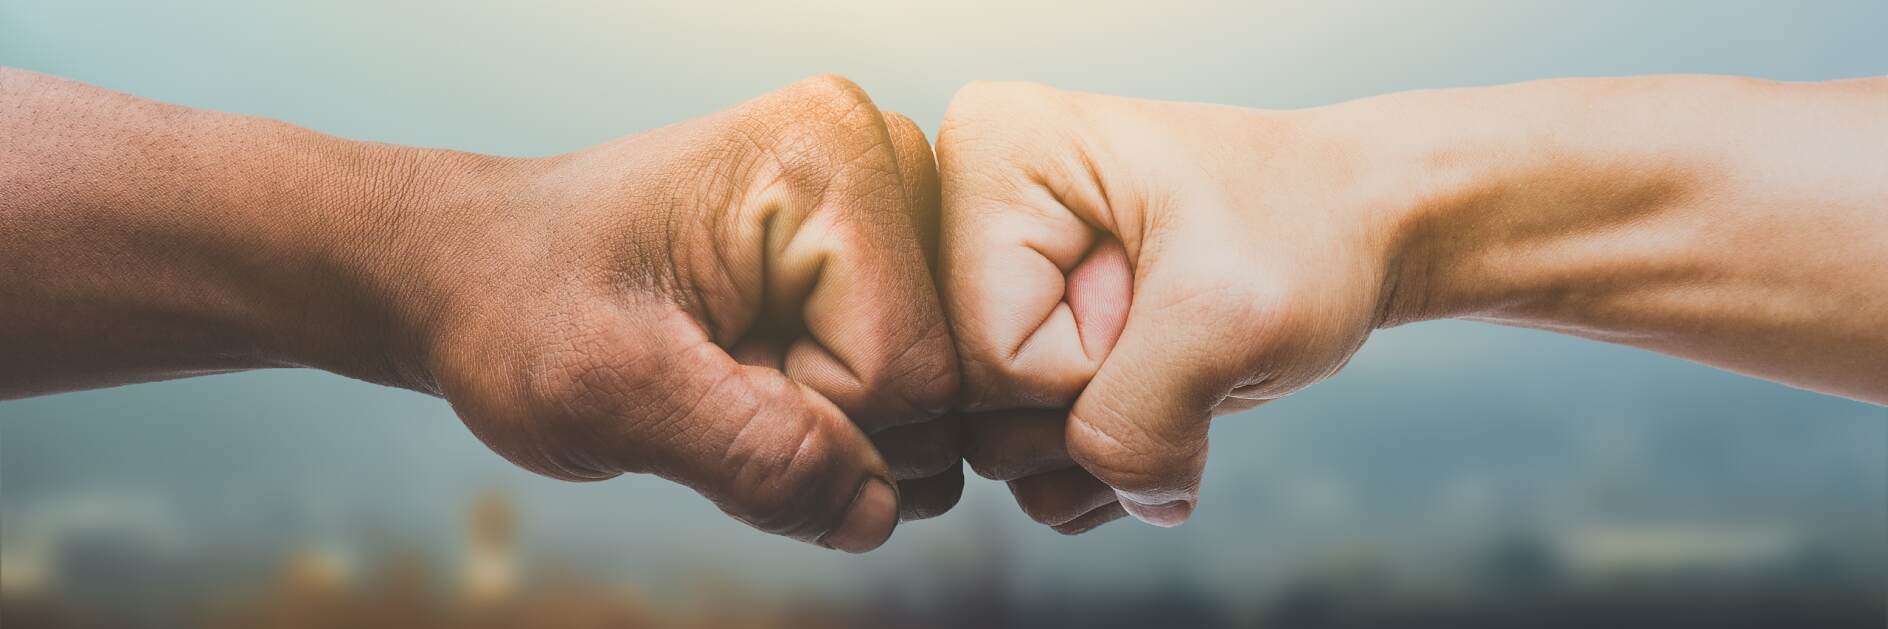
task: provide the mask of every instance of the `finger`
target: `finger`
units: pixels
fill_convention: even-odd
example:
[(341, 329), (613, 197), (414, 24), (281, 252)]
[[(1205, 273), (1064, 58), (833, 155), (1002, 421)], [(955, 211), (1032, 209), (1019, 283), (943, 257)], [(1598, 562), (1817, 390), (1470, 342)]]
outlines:
[(900, 481), (898, 485), (899, 491), (899, 516), (901, 521), (920, 520), (938, 516), (948, 511), (957, 504), (961, 497), (964, 481), (961, 464), (957, 464), (933, 476)]
[(894, 526), (898, 500), (887, 473), (864, 436), (836, 407), (776, 371), (740, 366), (721, 383), (709, 388), (686, 422), (698, 426), (669, 444), (679, 463), (657, 472), (697, 489), (730, 514), (760, 529), (852, 552), (869, 550), (883, 543)]
[[(1206, 432), (1210, 412), (1256, 363), (1248, 353), (1258, 349), (1254, 290), (1237, 277), (1250, 272), (1247, 230), (1219, 211), (1188, 212), (1186, 206), (1222, 202), (1203, 192), (1148, 189), (1140, 174), (1103, 171), (1114, 156), (1087, 143), (1061, 93), (1024, 84), (965, 87), (953, 101), (939, 136), (938, 153), (944, 208), (942, 289), (962, 354), (968, 409), (1008, 404), (1071, 409), (1064, 440), (1070, 457), (1117, 493), (1129, 515), (1163, 525), (1179, 524), (1192, 510), (1206, 453)], [(1118, 252), (1101, 233), (1122, 241)]]
[(1064, 429), (1068, 418), (1065, 410), (1016, 410), (967, 414), (965, 418), (965, 436), (964, 458), (978, 475), (994, 480), (1007, 481), (1076, 466), (1067, 453)]
[(959, 466), (962, 456), (964, 436), (964, 424), (959, 416), (948, 415), (930, 421), (889, 428), (871, 437), (887, 464), (892, 478), (899, 481), (930, 477)]
[(1127, 514), (1120, 502), (1116, 501), (1107, 504), (1064, 524), (1053, 526), (1052, 530), (1065, 535), (1079, 535), (1126, 516)]
[[(1163, 240), (1152, 241), (1142, 253), (1143, 269), (1123, 333), (1097, 374), (1072, 407), (1067, 436), (1070, 456), (1101, 480), (1116, 489), (1128, 514), (1161, 527), (1178, 525), (1190, 516), (1196, 499), (1207, 452), (1207, 432), (1212, 410), (1220, 405), (1253, 359), (1248, 355), (1257, 344), (1251, 337), (1254, 299), (1235, 283), (1224, 279), (1227, 263), (1172, 251)], [(1174, 241), (1211, 242), (1187, 235)]]
[(1104, 360), (1111, 351), (1124, 327), (1132, 296), (1132, 272), (1125, 249), (1119, 240), (1104, 235), (1068, 275), (1064, 299), (1070, 308), (1085, 354), (1097, 360)]
[(1069, 468), (1028, 477), (1009, 482), (1009, 487), (1022, 510), (1034, 521), (1051, 526), (1066, 524), (1099, 507), (1117, 501), (1114, 490), (1080, 468)]
[(884, 111), (882, 115), (888, 134), (905, 196), (911, 208), (911, 214), (920, 245), (933, 269), (937, 263), (939, 228), (939, 188), (935, 157), (922, 129), (908, 117), (896, 112)]
[(951, 405), (957, 392), (958, 370), (955, 352), (924, 252), (923, 226), (935, 221), (934, 196), (927, 193), (933, 170), (929, 151), (913, 124), (882, 115), (856, 87), (846, 83), (824, 97), (835, 101), (821, 107), (831, 120), (831, 128), (814, 141), (824, 158), (806, 166), (823, 176), (809, 212), (795, 225), (776, 225), (789, 232), (768, 272), (770, 285), (778, 287), (786, 303), (796, 304), (807, 333), (787, 347), (785, 373), (831, 399), (870, 432), (936, 417)]
[(989, 120), (1005, 114), (964, 110), (959, 95), (941, 131), (937, 150), (943, 203), (940, 285), (963, 359), (965, 389), (961, 406), (972, 411), (1008, 408), (1066, 408), (1099, 365), (1099, 357), (1089, 355), (1065, 290), (1070, 276), (1096, 246), (1095, 229), (1064, 208), (1023, 152), (1034, 136), (1026, 129), (1013, 129)]
[(576, 453), (561, 466), (653, 473), (693, 488), (732, 516), (765, 531), (852, 552), (862, 552), (881, 545), (896, 524), (898, 498), (885, 464), (864, 433), (826, 399), (774, 369), (739, 364), (691, 321), (673, 321), (626, 314), (587, 329), (608, 330), (568, 353), (577, 362), (548, 371), (562, 376), (536, 378), (537, 385), (540, 408), (563, 408), (587, 421), (558, 423), (583, 428), (538, 439), (535, 447)]

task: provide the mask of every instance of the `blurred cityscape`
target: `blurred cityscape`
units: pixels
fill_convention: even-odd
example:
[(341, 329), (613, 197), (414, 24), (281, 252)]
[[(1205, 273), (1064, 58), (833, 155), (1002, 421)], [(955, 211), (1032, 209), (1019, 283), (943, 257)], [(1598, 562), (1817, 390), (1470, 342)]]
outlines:
[[(1253, 413), (1218, 421), (1200, 511), (1176, 531), (1120, 522), (1072, 539), (1055, 535), (1019, 514), (1001, 484), (971, 478), (960, 507), (934, 520), (901, 526), (887, 546), (864, 556), (843, 555), (753, 532), (686, 489), (651, 477), (579, 485), (535, 477), (494, 456), (437, 400), (305, 371), (256, 372), (0, 403), (0, 629), (55, 627), (1059, 627), (1477, 628), (1481, 627), (1888, 628), (1888, 410), (1775, 386), (1643, 353), (1504, 329), (1443, 327), (1380, 335), (1341, 377)], [(1511, 347), (1528, 347), (1528, 361), (1504, 359)]]
[(1807, 541), (1783, 529), (1741, 525), (1593, 526), (1554, 532), (1521, 528), (1454, 552), (1454, 567), (1415, 578), (1360, 543), (1292, 568), (1294, 579), (1234, 601), (1188, 585), (1116, 593), (1054, 592), (1019, 595), (1010, 582), (1009, 541), (995, 528), (973, 552), (965, 553), (921, 596), (884, 591), (848, 599), (787, 597), (714, 573), (671, 575), (686, 584), (665, 596), (578, 567), (524, 557), (517, 545), (519, 518), (510, 496), (493, 490), (467, 505), (457, 550), (440, 557), (409, 548), (345, 548), (307, 540), (256, 562), (230, 556), (182, 556), (162, 550), (174, 541), (158, 506), (135, 500), (76, 501), (21, 520), (28, 530), (8, 531), (0, 561), (0, 625), (8, 629), (87, 627), (402, 627), (726, 628), (849, 627), (1504, 627), (1819, 628), (1882, 627), (1888, 618), (1879, 548), (1860, 553)]

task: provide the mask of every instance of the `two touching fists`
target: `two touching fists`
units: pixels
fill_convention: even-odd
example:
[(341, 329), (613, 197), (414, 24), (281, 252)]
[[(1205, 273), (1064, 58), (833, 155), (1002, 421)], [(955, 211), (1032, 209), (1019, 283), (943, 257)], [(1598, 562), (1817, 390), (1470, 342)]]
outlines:
[(1073, 534), (1127, 515), (1162, 526), (1183, 522), (1196, 506), (1211, 416), (1253, 407), (1334, 374), (1377, 327), (1451, 316), (1545, 329), (1646, 348), (1814, 390), (1888, 404), (1888, 269), (1886, 79), (1790, 84), (1717, 77), (1586, 79), (1394, 94), (1290, 112), (1112, 98), (1016, 84), (978, 84), (960, 90), (940, 127), (935, 157), (917, 127), (837, 77), (807, 80), (731, 109), (567, 155), (522, 160), (343, 140), (260, 119), (167, 106), (32, 73), (1, 71), (0, 156), (0, 398), (290, 364), (443, 395), (480, 439), (517, 464), (552, 477), (592, 481), (630, 472), (655, 474), (692, 487), (734, 516), (764, 530), (852, 552), (878, 547), (899, 521), (941, 514), (960, 498), (963, 465), (1007, 483), (1032, 519)]
[[(1064, 532), (1080, 532), (1127, 514), (1164, 526), (1186, 520), (1196, 498), (1210, 414), (1280, 395), (1335, 370), (1374, 322), (1379, 286), (1368, 257), (1309, 237), (1358, 227), (1308, 209), (1289, 184), (1242, 170), (1232, 151), (1290, 140), (1239, 120), (1251, 138), (1214, 134), (1199, 119), (1252, 116), (1240, 109), (1138, 102), (1015, 85), (976, 85), (961, 91), (941, 128), (936, 166), (921, 130), (898, 114), (880, 112), (859, 88), (839, 78), (815, 78), (716, 114), (556, 158), (505, 163), (487, 169), (508, 193), (468, 201), (453, 210), (456, 220), (502, 238), (454, 239), (483, 245), (450, 254), (427, 341), (428, 371), (473, 432), (505, 458), (538, 473), (578, 481), (649, 472), (693, 487), (733, 516), (763, 530), (856, 553), (881, 545), (898, 521), (934, 516), (955, 504), (962, 489), (961, 459), (986, 476), (1009, 482), (1026, 513)], [(1278, 211), (1234, 212), (1257, 198), (1277, 199)]]

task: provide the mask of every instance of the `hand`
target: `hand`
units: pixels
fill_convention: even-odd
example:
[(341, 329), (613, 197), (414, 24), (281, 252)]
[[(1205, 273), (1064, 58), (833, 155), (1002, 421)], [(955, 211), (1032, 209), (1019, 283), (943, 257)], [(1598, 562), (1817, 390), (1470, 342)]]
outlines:
[(734, 517), (766, 531), (853, 552), (869, 550), (884, 542), (898, 519), (932, 516), (954, 505), (962, 485), (956, 420), (937, 420), (957, 393), (957, 364), (925, 258), (936, 244), (934, 167), (923, 135), (907, 118), (877, 110), (861, 90), (842, 79), (817, 77), (722, 112), (567, 155), (535, 160), (441, 164), (420, 169), (461, 173), (420, 192), (446, 191), (447, 204), (418, 212), (426, 240), (388, 263), (419, 270), (402, 294), (423, 321), (417, 372), (446, 397), (479, 439), (517, 465), (562, 480), (601, 480), (627, 472), (655, 474), (691, 486)]
[[(0, 399), (253, 368), (304, 366), (445, 395), (482, 439), (521, 465), (560, 478), (593, 479), (642, 470), (684, 482), (757, 527), (854, 551), (881, 544), (897, 518), (935, 515), (958, 499), (960, 425), (940, 416), (956, 392), (956, 361), (925, 267), (933, 247), (934, 175), (921, 134), (840, 79), (816, 79), (719, 114), (555, 159), (515, 160), (349, 141), (262, 119), (169, 106), (25, 71), (0, 69), (0, 136), (19, 139), (0, 149), (0, 320)], [(1335, 373), (1374, 327), (1448, 316), (1532, 327), (1633, 345), (1819, 391), (1888, 404), (1883, 267), (1883, 79), (1794, 84), (1714, 76), (1568, 80), (1396, 94), (1292, 113), (1088, 96), (1022, 85), (974, 85), (960, 93), (939, 136), (944, 215), (942, 284), (966, 378), (967, 458), (984, 475), (1007, 479), (1028, 513), (1068, 533), (1130, 514), (1157, 524), (1178, 524), (1194, 509), (1210, 414), (1252, 407)]]
[(1210, 416), (1250, 408), (1327, 377), (1339, 369), (1385, 316), (1393, 299), (1391, 228), (1351, 183), (1362, 175), (1337, 152), (1301, 131), (1293, 114), (1079, 94), (1023, 84), (972, 84), (953, 100), (937, 140), (944, 204), (942, 286), (964, 367), (966, 409), (979, 412), (968, 422), (967, 460), (979, 474), (1006, 482), (1031, 518), (1067, 533), (1081, 532), (1127, 514), (1158, 525), (1177, 525), (1191, 514), (1198, 496)]
[(936, 419), (955, 398), (959, 368), (927, 265), (936, 248), (936, 174), (924, 136), (908, 119), (879, 111), (859, 88), (837, 77), (808, 80), (732, 109), (560, 157), (513, 159), (345, 140), (268, 120), (166, 105), (30, 72), (0, 69), (0, 129), (0, 176), (0, 228), (11, 242), (0, 253), (0, 398), (246, 369), (300, 365), (445, 396), (479, 438), (510, 460), (539, 473), (578, 481), (646, 471), (692, 486), (729, 513), (761, 529), (853, 552), (879, 546), (899, 519), (933, 516), (953, 505), (961, 492), (960, 421)]
[(1793, 385), (1879, 403), (1888, 400), (1882, 246), (1883, 80), (1793, 84), (1720, 77), (1676, 76), (1544, 81), (1488, 88), (1405, 92), (1290, 113), (1114, 98), (1015, 84), (967, 86), (953, 102), (937, 142), (944, 202), (943, 289), (964, 365), (966, 406), (984, 413), (968, 421), (967, 459), (983, 475), (1006, 480), (1032, 518), (1076, 533), (1129, 513), (1154, 524), (1178, 525), (1196, 505), (1210, 416), (1253, 407), (1322, 380), (1341, 368), (1374, 328), (1430, 319), (1462, 318), (1543, 329), (1646, 348)]

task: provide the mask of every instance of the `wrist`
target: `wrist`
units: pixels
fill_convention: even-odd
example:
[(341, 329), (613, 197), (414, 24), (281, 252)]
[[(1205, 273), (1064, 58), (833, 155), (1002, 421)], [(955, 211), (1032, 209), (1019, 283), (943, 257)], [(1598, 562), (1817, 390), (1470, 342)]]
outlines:
[(0, 247), (0, 321), (0, 344), (22, 359), (0, 366), (0, 398), (265, 367), (310, 366), (376, 382), (431, 391), (427, 352), (438, 319), (477, 274), (456, 259), (488, 259), (493, 209), (505, 207), (519, 161), (347, 141), (276, 122), (149, 102), (42, 75), (0, 69), (0, 90), (19, 111), (0, 117), (0, 135), (20, 140), (5, 147), (10, 166), (0, 176), (0, 226), (11, 246)]
[(297, 322), (303, 332), (284, 336), (294, 344), (282, 350), (291, 362), (382, 384), (436, 393), (431, 356), (437, 337), (480, 276), (475, 261), (492, 252), (487, 239), (495, 212), (516, 189), (516, 160), (467, 153), (322, 138), (337, 144), (327, 184), (347, 186), (334, 208), (316, 217), (330, 224), (320, 232), (329, 235), (315, 244), (319, 283), (300, 296), (313, 317)]
[[(1531, 83), (1501, 87), (1402, 93), (1330, 107), (1326, 128), (1341, 128), (1355, 148), (1360, 172), (1371, 173), (1362, 184), (1387, 260), (1382, 326), (1434, 319), (1465, 318), (1547, 326), (1578, 322), (1589, 305), (1620, 297), (1611, 292), (1646, 286), (1648, 282), (1608, 282), (1607, 278), (1625, 268), (1651, 273), (1668, 262), (1660, 251), (1614, 251), (1608, 234), (1630, 223), (1646, 233), (1670, 233), (1672, 208), (1692, 193), (1689, 184), (1698, 165), (1687, 162), (1686, 151), (1655, 141), (1651, 117), (1607, 105), (1647, 82), (1573, 81)], [(1629, 147), (1606, 143), (1605, 138), (1619, 133), (1635, 137)]]
[(229, 269), (203, 269), (201, 274), (228, 279), (224, 291), (244, 307), (226, 314), (230, 327), (247, 335), (234, 351), (249, 355), (250, 366), (292, 366), (316, 368), (367, 381), (429, 392), (437, 390), (427, 363), (434, 331), (458, 294), (468, 266), (453, 259), (474, 250), (492, 209), (503, 205), (508, 160), (465, 153), (346, 140), (272, 122), (258, 121), (236, 137), (261, 148), (253, 151), (208, 151), (202, 170), (242, 184), (198, 184), (217, 193), (210, 208), (217, 233), (205, 239)]

